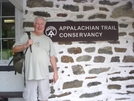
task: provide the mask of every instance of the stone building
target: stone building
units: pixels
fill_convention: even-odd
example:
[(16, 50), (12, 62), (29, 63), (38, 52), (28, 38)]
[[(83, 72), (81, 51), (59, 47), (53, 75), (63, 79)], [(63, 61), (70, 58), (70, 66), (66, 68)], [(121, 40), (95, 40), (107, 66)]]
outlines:
[[(117, 21), (119, 30), (118, 31), (118, 40), (114, 41), (79, 41), (57, 42), (53, 42), (57, 53), (57, 63), (59, 76), (59, 80), (54, 84), (50, 82), (51, 92), (49, 99), (49, 101), (134, 101), (134, 1), (132, 0), (24, 0), (23, 11), (23, 27), (24, 31), (33, 31), (33, 23), (32, 25), (33, 19), (37, 16), (43, 16), (48, 22), (63, 21), (61, 22), (70, 21), (113, 21)], [(53, 72), (50, 65), (50, 80), (51, 82)]]

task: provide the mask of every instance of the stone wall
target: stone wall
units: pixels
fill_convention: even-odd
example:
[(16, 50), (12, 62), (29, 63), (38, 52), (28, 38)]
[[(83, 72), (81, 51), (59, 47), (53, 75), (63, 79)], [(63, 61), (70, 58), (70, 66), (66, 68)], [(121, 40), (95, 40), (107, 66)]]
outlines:
[(132, 0), (27, 0), (24, 4), (24, 24), (23, 22), (24, 31), (33, 31), (33, 23), (32, 25), (33, 19), (37, 16), (42, 16), (49, 21), (117, 21), (119, 25), (119, 37), (118, 41), (111, 41), (75, 42), (53, 42), (57, 53), (57, 63), (59, 76), (59, 80), (54, 85), (51, 81), (53, 72), (50, 66), (50, 82), (51, 90), (50, 101), (59, 101), (63, 100), (74, 101), (117, 101), (134, 101), (134, 10), (132, 9), (134, 5)]

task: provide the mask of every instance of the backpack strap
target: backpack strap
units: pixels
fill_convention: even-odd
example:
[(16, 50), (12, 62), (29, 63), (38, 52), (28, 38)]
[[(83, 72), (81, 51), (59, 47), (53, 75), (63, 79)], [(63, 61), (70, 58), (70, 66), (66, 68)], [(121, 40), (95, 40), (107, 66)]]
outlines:
[[(26, 86), (26, 82), (25, 71), (25, 60), (24, 62), (24, 86)], [(28, 38), (31, 39), (31, 33), (29, 32), (27, 32)], [(32, 53), (32, 48), (30, 44), (30, 50)], [(26, 54), (28, 47), (27, 48), (25, 52), (25, 54)]]
[(13, 62), (14, 58), (12, 58), (8, 65), (8, 66)]
[[(31, 39), (31, 33), (29, 32), (27, 32), (28, 38)], [(32, 48), (30, 44), (30, 50), (32, 53)]]

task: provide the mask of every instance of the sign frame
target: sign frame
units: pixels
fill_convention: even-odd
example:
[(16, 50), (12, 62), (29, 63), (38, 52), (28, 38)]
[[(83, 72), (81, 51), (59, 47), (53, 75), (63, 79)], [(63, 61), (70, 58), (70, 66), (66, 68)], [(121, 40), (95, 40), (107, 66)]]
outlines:
[(66, 21), (68, 22), (47, 22), (45, 27), (44, 34), (51, 38), (53, 42), (57, 42), (74, 41), (107, 41), (114, 40), (114, 41), (118, 40), (118, 22), (114, 21), (79, 21), (75, 22), (71, 21)]

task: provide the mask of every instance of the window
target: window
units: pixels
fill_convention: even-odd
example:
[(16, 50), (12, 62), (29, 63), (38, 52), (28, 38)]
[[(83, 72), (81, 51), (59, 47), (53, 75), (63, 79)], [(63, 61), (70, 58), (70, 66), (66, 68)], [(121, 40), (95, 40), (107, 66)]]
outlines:
[(15, 40), (15, 6), (7, 0), (0, 0), (0, 64), (7, 64), (7, 62), (11, 59), (12, 55), (12, 53), (11, 49), (13, 44), (14, 44)]

